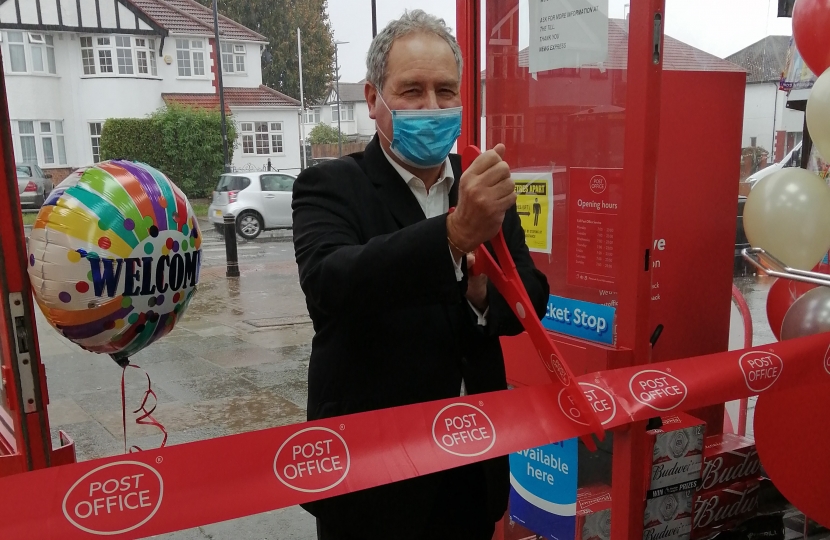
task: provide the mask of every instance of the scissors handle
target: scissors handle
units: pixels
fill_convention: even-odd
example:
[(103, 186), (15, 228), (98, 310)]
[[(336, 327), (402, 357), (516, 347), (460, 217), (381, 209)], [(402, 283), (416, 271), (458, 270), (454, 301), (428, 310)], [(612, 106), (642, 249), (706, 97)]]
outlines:
[[(565, 389), (570, 399), (580, 414), (580, 418), (585, 421), (601, 441), (604, 437), (604, 430), (596, 414), (573, 376), (572, 371), (540, 322), (508, 248), (503, 232), (501, 227), (495, 237), (490, 241), (498, 261), (495, 260), (483, 244), (475, 249), (475, 262), (472, 270), (472, 274), (485, 274), (507, 302), (528, 334), (553, 383)], [(462, 169), (466, 171), (481, 152), (477, 147), (470, 145), (462, 152)], [(596, 447), (591, 437), (585, 436), (582, 441), (593, 451)]]

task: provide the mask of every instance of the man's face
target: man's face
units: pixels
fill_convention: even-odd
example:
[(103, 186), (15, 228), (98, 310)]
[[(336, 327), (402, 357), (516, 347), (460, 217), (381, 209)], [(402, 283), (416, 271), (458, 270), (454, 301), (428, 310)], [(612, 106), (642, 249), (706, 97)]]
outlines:
[[(395, 40), (388, 55), (386, 79), (383, 85), (382, 96), (390, 110), (409, 109), (441, 109), (461, 106), (460, 83), (457, 65), (450, 46), (441, 38), (432, 34), (416, 32)], [(365, 89), (365, 94), (369, 108), (369, 116), (377, 122), (378, 129), (391, 139), (393, 134), (391, 113), (378, 97), (376, 88), (367, 82)], [(380, 141), (385, 150), (389, 151), (389, 142), (381, 135)]]

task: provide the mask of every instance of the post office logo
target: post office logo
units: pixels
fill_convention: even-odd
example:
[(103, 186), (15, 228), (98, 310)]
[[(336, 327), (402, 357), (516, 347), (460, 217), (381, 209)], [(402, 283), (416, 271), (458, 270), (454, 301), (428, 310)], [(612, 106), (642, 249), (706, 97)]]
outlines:
[(494, 446), (496, 439), (495, 427), (490, 419), (480, 408), (464, 403), (456, 403), (448, 405), (439, 411), (434, 420), (432, 430), (433, 438), (436, 444), (443, 450), (456, 456), (469, 457), (479, 456), (486, 453)]
[(769, 352), (759, 351), (752, 351), (746, 353), (739, 358), (739, 366), (744, 376), (747, 387), (754, 392), (760, 393), (772, 387), (781, 375), (783, 368), (783, 361), (779, 356)]
[(549, 372), (554, 373), (564, 386), (568, 386), (570, 383), (570, 377), (559, 359), (555, 354), (550, 354), (550, 357), (542, 356), (544, 365)]
[(825, 354), (824, 359), (824, 368), (827, 373), (830, 374), (830, 346), (829, 346)]
[[(616, 404), (614, 398), (608, 391), (601, 387), (590, 383), (579, 382), (582, 391), (602, 425), (606, 425), (613, 420), (616, 414)], [(567, 390), (563, 388), (559, 393), (558, 398), (558, 402), (561, 410), (568, 418), (581, 425), (589, 425), (584, 419), (582, 414), (575, 405)]]
[(589, 187), (591, 191), (595, 194), (602, 194), (606, 190), (607, 186), (607, 182), (605, 178), (601, 175), (594, 175), (590, 180)]
[(73, 526), (89, 534), (106, 536), (125, 533), (136, 529), (149, 521), (159, 509), (163, 498), (163, 478), (153, 467), (138, 461), (119, 461), (106, 464), (89, 471), (74, 483), (64, 496), (62, 507), (64, 515)]
[(664, 412), (677, 408), (686, 398), (688, 391), (686, 385), (678, 378), (668, 373), (657, 370), (644, 370), (637, 373), (630, 379), (629, 388), (632, 395), (636, 401), (657, 411)]
[(347, 476), (350, 466), (350, 453), (345, 440), (335, 431), (322, 427), (310, 427), (296, 432), (283, 442), (274, 457), (274, 472), (278, 479), (289, 488), (302, 492), (315, 493), (329, 490), (340, 484)]

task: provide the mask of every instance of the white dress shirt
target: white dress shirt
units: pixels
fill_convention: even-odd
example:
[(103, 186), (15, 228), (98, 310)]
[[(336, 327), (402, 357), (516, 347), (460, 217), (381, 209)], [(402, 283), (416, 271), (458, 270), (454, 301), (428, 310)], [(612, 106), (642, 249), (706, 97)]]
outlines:
[[(427, 191), (423, 181), (405, 169), (392, 159), (385, 150), (381, 147), (386, 158), (393, 167), (407, 184), (423, 211), (426, 218), (432, 218), (447, 213), (449, 209), (449, 193), (455, 181), (451, 164), (449, 158), (445, 159), (441, 173), (436, 183)], [(477, 316), (479, 325), (486, 327), (489, 308), (482, 313), (468, 300), (469, 305)], [(460, 262), (453, 257), (451, 248), (448, 240), (448, 248), (455, 270), (456, 279), (460, 281), (464, 278)]]

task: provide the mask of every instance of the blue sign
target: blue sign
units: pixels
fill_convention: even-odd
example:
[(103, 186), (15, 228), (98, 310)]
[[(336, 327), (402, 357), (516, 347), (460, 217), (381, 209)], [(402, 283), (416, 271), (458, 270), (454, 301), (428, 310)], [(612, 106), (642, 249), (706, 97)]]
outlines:
[(545, 316), (542, 320), (543, 326), (550, 330), (582, 339), (612, 345), (614, 340), (614, 333), (613, 328), (615, 313), (615, 308), (603, 305), (550, 295)]
[(510, 506), (511, 519), (528, 529), (550, 540), (573, 540), (575, 536), (577, 482), (577, 439), (572, 439), (510, 454), (509, 458), (511, 475)]

